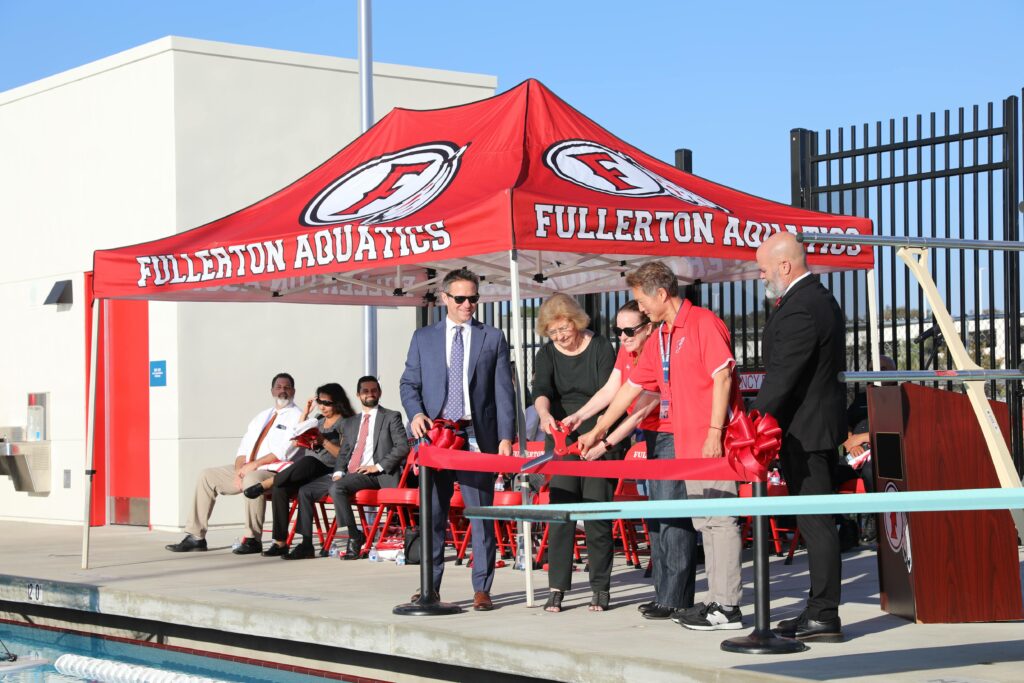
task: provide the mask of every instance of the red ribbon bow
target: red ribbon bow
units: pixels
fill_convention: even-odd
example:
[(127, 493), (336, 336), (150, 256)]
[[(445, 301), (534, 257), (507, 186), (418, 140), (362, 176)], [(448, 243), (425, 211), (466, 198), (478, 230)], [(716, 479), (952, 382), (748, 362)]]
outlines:
[(757, 411), (752, 411), (749, 415), (741, 410), (735, 410), (728, 425), (724, 441), (725, 454), (729, 463), (738, 473), (745, 474), (749, 481), (764, 481), (767, 476), (767, 466), (777, 457), (781, 444), (782, 431), (774, 417), (767, 415), (762, 415)]
[(433, 446), (454, 450), (460, 450), (465, 444), (465, 439), (459, 435), (460, 429), (457, 421), (440, 418), (436, 418), (433, 422), (431, 427), (426, 434), (426, 438)]

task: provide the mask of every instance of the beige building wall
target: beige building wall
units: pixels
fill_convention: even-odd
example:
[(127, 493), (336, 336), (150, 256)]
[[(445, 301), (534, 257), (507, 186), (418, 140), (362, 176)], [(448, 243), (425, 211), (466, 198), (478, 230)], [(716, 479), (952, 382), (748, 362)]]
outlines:
[[(296, 180), (359, 134), (358, 71), (354, 60), (168, 37), (0, 95), (0, 222), (5, 248), (0, 251), (0, 307), (23, 333), (7, 337), (0, 359), (0, 425), (24, 425), (27, 392), (50, 391), (53, 459), (51, 494), (39, 497), (15, 491), (9, 478), (0, 476), (0, 518), (81, 523), (85, 442), (84, 311), (81, 273), (91, 268), (92, 250), (145, 241), (201, 225), (255, 202)], [(295, 375), (300, 400), (310, 397), (317, 384), (338, 380), (351, 395), (362, 370), (363, 308), (280, 304), (149, 303), (149, 356), (167, 361), (167, 386), (150, 388), (150, 523), (156, 528), (181, 528), (199, 469), (231, 461), (243, 429), (252, 415), (268, 405), (270, 377), (282, 369)], [(375, 111), (378, 119), (393, 107), (432, 108), (460, 104), (493, 95), (497, 82), (493, 77), (380, 64), (374, 66)], [(379, 365), (386, 406), (399, 409), (398, 382), (416, 309), (379, 309)], [(41, 305), (54, 280), (73, 279), (76, 300), (68, 311)], [(218, 504), (212, 523), (234, 526), (241, 517), (241, 499), (232, 496)], [(71, 487), (63, 488), (64, 469), (71, 469)]]

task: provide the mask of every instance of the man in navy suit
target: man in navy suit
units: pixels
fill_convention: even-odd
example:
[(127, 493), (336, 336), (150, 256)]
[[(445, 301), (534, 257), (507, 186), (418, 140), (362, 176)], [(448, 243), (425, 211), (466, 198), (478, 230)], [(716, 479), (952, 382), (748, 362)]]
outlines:
[[(401, 400), (415, 438), (424, 437), (436, 417), (458, 420), (464, 428), (468, 450), (510, 455), (515, 429), (515, 404), (508, 345), (503, 332), (473, 319), (479, 298), (479, 277), (469, 269), (461, 268), (448, 273), (442, 283), (442, 300), (447, 309), (447, 318), (434, 325), (418, 329), (413, 335), (400, 385)], [(495, 474), (461, 471), (437, 471), (432, 496), (433, 569), (435, 590), (439, 590), (444, 568), (444, 544), (450, 503), (455, 481), (459, 482), (464, 500), (468, 506), (487, 506), (493, 503)], [(489, 520), (473, 519), (471, 525), (472, 531), (474, 610), (485, 611), (494, 608), (489, 594), (493, 579), (496, 545), (493, 525)]]

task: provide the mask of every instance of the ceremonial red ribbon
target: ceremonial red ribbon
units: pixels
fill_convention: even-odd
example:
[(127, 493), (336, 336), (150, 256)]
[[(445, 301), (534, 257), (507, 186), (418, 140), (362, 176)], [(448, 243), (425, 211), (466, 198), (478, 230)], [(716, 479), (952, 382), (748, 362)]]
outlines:
[[(773, 417), (753, 411), (748, 415), (741, 410), (734, 410), (724, 438), (725, 458), (684, 458), (622, 461), (616, 460), (587, 461), (559, 458), (540, 465), (535, 471), (550, 475), (663, 480), (721, 481), (765, 481), (767, 474), (767, 465), (776, 458), (781, 445), (782, 431)], [(459, 450), (461, 438), (456, 436), (453, 444), (447, 434), (453, 434), (458, 425), (449, 421), (436, 420), (428, 436), (431, 442), (420, 446), (418, 452), (419, 464), (436, 469), (502, 473), (519, 473), (525, 461), (521, 458)], [(578, 454), (578, 445), (564, 445), (570, 431), (557, 421), (552, 434), (555, 441), (555, 453), (561, 456)]]

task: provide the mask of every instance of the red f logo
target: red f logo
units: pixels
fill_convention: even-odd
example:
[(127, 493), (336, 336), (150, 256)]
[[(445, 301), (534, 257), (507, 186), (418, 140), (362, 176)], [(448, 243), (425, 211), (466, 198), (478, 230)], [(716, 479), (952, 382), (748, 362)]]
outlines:
[(397, 190), (402, 188), (405, 183), (410, 182), (409, 176), (418, 176), (430, 166), (430, 162), (418, 162), (420, 163), (396, 164), (392, 166), (388, 174), (377, 186), (370, 190), (360, 199), (350, 206), (346, 207), (335, 212), (331, 215), (357, 214), (376, 200), (387, 198)]
[(621, 191), (635, 189), (635, 186), (625, 181), (626, 175), (617, 168), (617, 160), (605, 152), (591, 152), (575, 155), (575, 158), (583, 163), (599, 177), (611, 183), (614, 188)]

